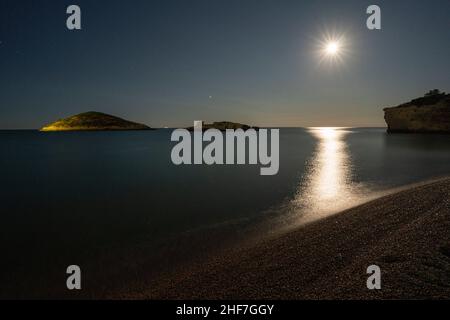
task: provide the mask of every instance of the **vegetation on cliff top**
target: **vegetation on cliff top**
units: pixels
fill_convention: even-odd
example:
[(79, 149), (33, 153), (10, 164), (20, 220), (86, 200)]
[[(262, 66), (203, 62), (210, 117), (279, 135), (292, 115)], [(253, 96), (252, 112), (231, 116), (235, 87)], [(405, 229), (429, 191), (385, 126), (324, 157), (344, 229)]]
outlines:
[(414, 99), (409, 102), (400, 105), (396, 108), (403, 107), (415, 106), (417, 107), (428, 106), (437, 105), (442, 103), (448, 105), (450, 108), (450, 94), (447, 94), (437, 89), (433, 89), (435, 90), (431, 90), (422, 97)]

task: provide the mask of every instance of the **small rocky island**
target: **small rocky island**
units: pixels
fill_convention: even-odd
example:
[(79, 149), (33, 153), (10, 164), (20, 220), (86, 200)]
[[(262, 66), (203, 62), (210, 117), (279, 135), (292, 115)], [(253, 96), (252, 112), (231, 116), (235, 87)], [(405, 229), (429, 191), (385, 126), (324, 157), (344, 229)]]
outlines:
[[(260, 128), (256, 127), (253, 127), (245, 124), (223, 121), (220, 122), (214, 122), (210, 124), (204, 123), (202, 125), (202, 129), (205, 130), (212, 129), (216, 129), (222, 131), (226, 131), (227, 129), (238, 130), (236, 129), (241, 129), (245, 131), (249, 129), (253, 129), (257, 130)], [(186, 129), (190, 130), (188, 131), (193, 131), (195, 127), (190, 127)]]
[(450, 133), (450, 95), (436, 89), (430, 91), (423, 97), (415, 99), (407, 103), (395, 107), (385, 108), (385, 120), (388, 126), (388, 133)]
[(151, 128), (145, 125), (129, 121), (110, 115), (104, 113), (91, 111), (89, 112), (83, 113), (59, 120), (43, 127), (39, 130), (44, 132), (61, 131), (104, 131), (115, 130), (113, 131), (122, 130), (151, 130)]

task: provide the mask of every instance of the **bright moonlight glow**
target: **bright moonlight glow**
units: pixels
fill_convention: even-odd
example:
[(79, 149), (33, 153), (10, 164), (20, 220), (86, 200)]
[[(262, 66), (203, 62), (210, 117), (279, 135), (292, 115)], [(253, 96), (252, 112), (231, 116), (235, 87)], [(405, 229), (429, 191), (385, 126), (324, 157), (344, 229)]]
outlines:
[(322, 34), (320, 38), (316, 42), (316, 53), (319, 58), (319, 64), (324, 64), (329, 66), (334, 65), (343, 65), (350, 52), (349, 47), (349, 42), (347, 38), (344, 34), (334, 31), (336, 32), (327, 32)]
[(332, 56), (338, 54), (339, 50), (339, 44), (336, 42), (330, 42), (326, 44), (325, 51), (327, 55), (331, 55)]

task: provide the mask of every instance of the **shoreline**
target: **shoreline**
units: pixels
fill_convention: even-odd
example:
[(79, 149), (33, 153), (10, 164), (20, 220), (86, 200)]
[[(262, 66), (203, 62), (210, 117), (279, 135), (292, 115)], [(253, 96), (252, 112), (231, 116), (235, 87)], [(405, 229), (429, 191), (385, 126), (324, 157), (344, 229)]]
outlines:
[[(395, 189), (381, 197), (334, 215), (308, 223), (293, 230), (270, 237), (252, 245), (225, 252), (204, 263), (195, 265), (181, 273), (159, 280), (156, 285), (136, 293), (113, 295), (118, 298), (139, 299), (414, 299), (425, 298), (450, 299), (450, 211), (450, 178), (439, 178)], [(380, 266), (382, 274), (382, 290), (370, 290), (366, 289), (367, 267), (374, 264)]]

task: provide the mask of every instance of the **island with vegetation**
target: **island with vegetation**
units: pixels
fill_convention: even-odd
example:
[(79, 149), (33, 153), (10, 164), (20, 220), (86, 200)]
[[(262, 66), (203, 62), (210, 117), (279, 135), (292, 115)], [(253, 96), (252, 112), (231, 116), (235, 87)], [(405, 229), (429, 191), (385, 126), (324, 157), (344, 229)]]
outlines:
[(450, 95), (436, 89), (430, 91), (422, 97), (413, 100), (407, 103), (402, 104), (398, 106), (384, 109), (385, 114), (385, 118), (388, 128), (388, 133), (450, 133)]
[(41, 128), (40, 131), (46, 132), (61, 131), (104, 131), (115, 130), (113, 131), (122, 130), (149, 130), (153, 129), (146, 125), (125, 120), (121, 118), (103, 113), (92, 111), (79, 114), (63, 119), (58, 120)]
[[(260, 128), (251, 126), (244, 124), (236, 123), (234, 122), (222, 121), (220, 122), (214, 122), (210, 124), (204, 123), (202, 125), (202, 129), (205, 130), (212, 129), (216, 129), (222, 131), (226, 131), (227, 129), (234, 130), (241, 129), (245, 131), (249, 129), (253, 129), (257, 130)], [(189, 127), (188, 130), (193, 131), (195, 127)]]

